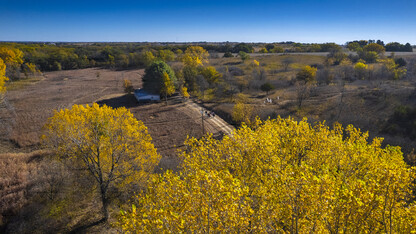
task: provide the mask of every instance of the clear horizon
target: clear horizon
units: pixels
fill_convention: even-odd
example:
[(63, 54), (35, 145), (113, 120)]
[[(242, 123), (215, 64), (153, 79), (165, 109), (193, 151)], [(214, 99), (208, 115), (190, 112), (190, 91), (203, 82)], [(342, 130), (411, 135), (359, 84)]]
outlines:
[(150, 1), (119, 1), (115, 4), (107, 1), (85, 1), (75, 0), (70, 2), (22, 0), (24, 1), (0, 0), (2, 6), (0, 10), (0, 26), (3, 30), (0, 41), (41, 42), (227, 42), (243, 42), (264, 43), (290, 41), (304, 43), (320, 43), (333, 42), (344, 45), (347, 41), (359, 40), (380, 39), (386, 43), (395, 42), (416, 44), (416, 15), (412, 13), (416, 7), (416, 1), (405, 0), (393, 1), (382, 0), (378, 1), (372, 0), (363, 2), (356, 0), (347, 1), (311, 0), (281, 1), (261, 0), (254, 3), (245, 0), (239, 1), (168, 1), (164, 0)]

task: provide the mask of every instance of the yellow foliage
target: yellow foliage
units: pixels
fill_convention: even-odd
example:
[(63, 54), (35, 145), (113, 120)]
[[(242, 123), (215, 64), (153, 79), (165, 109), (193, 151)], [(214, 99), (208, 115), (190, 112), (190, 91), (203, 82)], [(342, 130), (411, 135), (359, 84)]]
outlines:
[(408, 70), (404, 67), (399, 67), (399, 65), (395, 63), (394, 59), (389, 58), (379, 61), (382, 62), (387, 69), (387, 70), (391, 75), (392, 78), (396, 80), (400, 79), (401, 78), (406, 75), (407, 71)]
[(354, 69), (358, 78), (360, 79), (364, 79), (366, 71), (367, 71), (368, 67), (368, 65), (367, 65), (362, 62), (357, 62), (354, 67)]
[(263, 48), (259, 50), (259, 53), (268, 53), (267, 49), (265, 48)]
[(175, 90), (175, 87), (172, 82), (167, 72), (164, 72), (163, 75), (163, 84), (161, 89), (161, 93), (166, 96), (170, 96), (170, 95), (174, 94)]
[(369, 66), (361, 62), (357, 62), (354, 67), (355, 70), (366, 70), (368, 67)]
[(3, 59), (4, 63), (8, 64), (19, 65), (23, 63), (23, 55), (24, 55), (22, 51), (16, 48), (0, 47), (0, 58)]
[(112, 184), (120, 185), (120, 188), (127, 188), (126, 186), (132, 184), (139, 184), (146, 180), (147, 177), (158, 163), (160, 158), (151, 142), (151, 138), (142, 122), (134, 118), (130, 111), (124, 108), (113, 109), (104, 105), (101, 107), (95, 103), (91, 106), (74, 105), (72, 109), (68, 109), (57, 111), (48, 121), (44, 128), (45, 132), (42, 138), (43, 144), (51, 148), (61, 159), (70, 160), (74, 167), (86, 168), (93, 176), (101, 186), (106, 184), (107, 187)]
[(149, 185), (147, 193), (137, 198), (136, 205), (129, 211), (121, 212), (120, 224), (124, 231), (153, 233), (166, 232), (178, 233), (187, 232), (214, 232), (235, 233), (242, 232), (265, 233), (329, 233), (342, 230), (343, 233), (362, 233), (370, 231), (376, 233), (409, 233), (415, 230), (416, 220), (416, 207), (414, 203), (405, 203), (411, 196), (412, 182), (415, 178), (414, 169), (407, 166), (399, 147), (388, 146), (381, 149), (382, 139), (376, 138), (370, 143), (367, 142), (368, 134), (349, 126), (345, 130), (338, 124), (331, 130), (323, 124), (312, 126), (305, 120), (298, 122), (291, 119), (283, 119), (279, 117), (275, 120), (257, 121), (254, 129), (244, 126), (234, 132), (232, 137), (227, 136), (220, 140), (216, 140), (209, 136), (200, 140), (188, 139), (185, 144), (186, 150), (181, 154), (183, 171), (177, 175), (170, 172), (155, 177)]
[(183, 86), (180, 91), (181, 95), (185, 98), (189, 98), (190, 96), (187, 90), (187, 87)]
[(194, 67), (206, 64), (208, 61), (209, 53), (203, 48), (199, 46), (191, 46), (189, 47), (188, 47), (182, 57), (182, 60), (185, 65)]
[(253, 63), (255, 66), (259, 66), (261, 64), (256, 60), (254, 60)]
[(222, 78), (222, 74), (217, 71), (214, 66), (208, 66), (208, 67), (201, 69), (201, 74), (209, 84), (219, 83), (220, 78)]
[(34, 75), (39, 74), (37, 73), (41, 73), (40, 72), (37, 68), (35, 64), (29, 63), (24, 63), (23, 65), (23, 69), (22, 69), (26, 77), (29, 77), (29, 74)]
[(297, 79), (306, 83), (311, 83), (315, 81), (316, 76), (317, 68), (306, 65), (308, 66), (304, 66), (297, 74), (296, 77)]
[(1, 58), (0, 59), (0, 98), (2, 94), (6, 91), (5, 84), (5, 82), (9, 79), (5, 76), (6, 72), (6, 66)]
[(239, 93), (235, 95), (235, 97), (236, 103), (247, 103), (249, 100), (249, 95), (243, 93)]
[(251, 105), (240, 102), (239, 102), (235, 104), (232, 111), (232, 120), (240, 124), (243, 123), (248, 124), (246, 125), (251, 125), (251, 124), (253, 120), (253, 108)]
[(123, 82), (123, 86), (125, 93), (128, 93), (129, 94), (134, 91), (134, 89), (130, 80), (126, 79), (124, 79)]
[(206, 172), (198, 170), (176, 175), (169, 171), (159, 176), (154, 176), (148, 187), (147, 193), (141, 195), (136, 198), (137, 206), (133, 205), (131, 211), (127, 212), (121, 211), (119, 224), (125, 232), (140, 233), (181, 233), (185, 232), (194, 233), (208, 233), (212, 232), (239, 233), (247, 231), (249, 224), (249, 218), (252, 213), (247, 201), (243, 198), (248, 195), (248, 190), (241, 187), (240, 181), (236, 179), (227, 171), (214, 171)]
[(143, 61), (145, 65), (145, 66), (149, 66), (152, 62), (156, 60), (156, 58), (151, 51), (146, 51), (145, 53), (144, 51), (143, 57)]

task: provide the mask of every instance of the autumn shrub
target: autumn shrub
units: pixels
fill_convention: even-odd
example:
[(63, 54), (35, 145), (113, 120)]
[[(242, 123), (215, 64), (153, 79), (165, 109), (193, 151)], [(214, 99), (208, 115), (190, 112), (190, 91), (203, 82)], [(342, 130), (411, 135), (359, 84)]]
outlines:
[(217, 232), (234, 233), (238, 232), (271, 233), (361, 233), (369, 231), (376, 233), (409, 233), (416, 228), (416, 205), (408, 202), (411, 197), (411, 185), (414, 178), (414, 169), (406, 165), (399, 147), (381, 147), (382, 139), (376, 138), (368, 142), (368, 133), (364, 133), (350, 125), (345, 129), (338, 125), (331, 129), (323, 124), (311, 125), (305, 120), (299, 121), (279, 118), (263, 122), (258, 121), (253, 128), (244, 126), (221, 140), (216, 140), (209, 136), (199, 140), (193, 138), (186, 141), (186, 150), (181, 153), (183, 170), (177, 174), (169, 172), (153, 177), (146, 192), (137, 197), (129, 210), (120, 212), (119, 226), (126, 232), (191, 232)]
[(223, 56), (225, 58), (234, 57), (234, 55), (230, 52), (225, 52)]
[(134, 90), (133, 86), (130, 80), (126, 79), (125, 80), (124, 78), (123, 83), (124, 92), (128, 94), (131, 94)]

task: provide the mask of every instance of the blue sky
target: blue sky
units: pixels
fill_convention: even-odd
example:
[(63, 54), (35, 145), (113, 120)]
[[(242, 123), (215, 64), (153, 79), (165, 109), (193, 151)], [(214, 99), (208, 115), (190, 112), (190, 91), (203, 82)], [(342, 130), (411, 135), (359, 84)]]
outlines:
[(318, 43), (323, 42), (343, 43), (358, 39), (380, 39), (386, 42), (397, 41), (402, 43), (409, 42), (416, 45), (416, 0), (368, 0), (351, 0), (347, 1), (311, 0), (276, 1), (266, 0), (248, 1), (244, 0), (222, 1), (217, 0), (205, 1), (178, 1), (156, 0), (150, 1), (60, 0), (51, 1), (37, 0), (0, 0), (0, 41), (126, 41), (130, 42), (155, 41), (172, 41), (181, 42), (204, 41), (274, 42), (289, 41)]

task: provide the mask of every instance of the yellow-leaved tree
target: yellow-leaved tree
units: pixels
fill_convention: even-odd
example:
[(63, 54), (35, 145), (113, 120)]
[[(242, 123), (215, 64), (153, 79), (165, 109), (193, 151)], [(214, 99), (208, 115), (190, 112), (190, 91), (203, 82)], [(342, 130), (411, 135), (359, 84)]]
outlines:
[(91, 106), (74, 105), (71, 109), (67, 109), (55, 112), (54, 116), (50, 118), (45, 126), (45, 133), (42, 137), (43, 143), (54, 151), (57, 156), (64, 160), (70, 160), (71, 165), (88, 171), (95, 179), (98, 188), (101, 201), (104, 220), (108, 220), (108, 191), (110, 187), (117, 186), (122, 189), (126, 189), (130, 186), (139, 185), (148, 179), (150, 173), (152, 173), (160, 158), (143, 123), (139, 121), (125, 108), (120, 108), (114, 109), (105, 105), (101, 107), (96, 103)]
[(236, 123), (240, 124), (244, 122), (247, 125), (251, 125), (251, 124), (255, 118), (254, 115), (254, 111), (253, 107), (249, 104), (248, 104), (241, 102), (237, 102), (234, 106), (232, 110), (232, 118)]
[(387, 58), (380, 61), (384, 64), (384, 65), (386, 68), (388, 73), (390, 73), (389, 76), (395, 80), (398, 80), (405, 76), (407, 72), (407, 70), (405, 66), (400, 66), (394, 62), (396, 61), (395, 60), (390, 58)]
[(165, 98), (166, 106), (167, 104), (167, 96), (169, 96), (173, 95), (175, 91), (175, 87), (169, 76), (170, 75), (166, 72), (163, 72), (162, 77), (162, 83), (161, 87), (160, 92)]
[(338, 124), (332, 130), (323, 124), (312, 126), (305, 120), (299, 121), (279, 118), (262, 122), (258, 120), (253, 129), (245, 126), (235, 131), (231, 137), (226, 136), (221, 140), (216, 140), (209, 136), (200, 140), (192, 138), (185, 141), (186, 149), (181, 155), (183, 162), (183, 169), (179, 175), (169, 172), (154, 178), (148, 187), (148, 193), (138, 197), (131, 210), (121, 212), (120, 224), (125, 232), (194, 232), (315, 233), (361, 233), (370, 231), (376, 233), (409, 233), (416, 228), (416, 206), (411, 201), (412, 197), (411, 186), (414, 179), (414, 169), (406, 165), (399, 147), (381, 147), (382, 139), (376, 138), (369, 144), (367, 140), (369, 133), (363, 133), (351, 126), (344, 129)]
[(214, 66), (208, 66), (208, 67), (201, 69), (200, 73), (209, 84), (210, 85), (216, 84), (216, 83), (220, 82), (221, 77), (222, 79), (222, 74), (217, 71)]
[(11, 80), (15, 79), (20, 78), (19, 73), (20, 68), (23, 62), (23, 57), (24, 55), (22, 51), (16, 48), (8, 47), (2, 46), (4, 47), (0, 47), (0, 59), (2, 59), (4, 63), (7, 67), (7, 70), (6, 70), (8, 78), (12, 79)]
[(364, 79), (366, 72), (368, 68), (368, 64), (367, 66), (366, 64), (362, 62), (358, 62), (354, 65), (354, 69), (358, 78), (360, 79)]
[(203, 48), (199, 46), (192, 46), (188, 47), (182, 57), (182, 60), (185, 65), (188, 66), (194, 67), (208, 63), (208, 61), (209, 53)]
[(8, 79), (5, 74), (6, 74), (6, 66), (2, 59), (0, 57), (0, 100), (2, 100), (2, 98), (6, 90), (5, 85), (5, 83)]
[(306, 84), (307, 83), (313, 83), (317, 80), (315, 80), (316, 76), (317, 68), (306, 65), (308, 66), (303, 67), (296, 75), (297, 80), (302, 82)]
[(190, 96), (187, 90), (187, 87), (183, 86), (184, 87), (180, 88), (180, 93), (181, 95), (184, 99), (185, 100), (189, 98)]
[(0, 47), (0, 59), (1, 57), (4, 61), (4, 63), (12, 65), (21, 65), (23, 62), (23, 57), (24, 55), (22, 51), (16, 48), (2, 47)]

